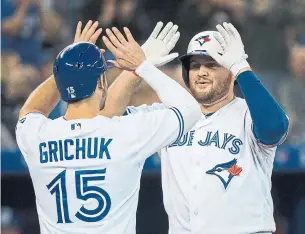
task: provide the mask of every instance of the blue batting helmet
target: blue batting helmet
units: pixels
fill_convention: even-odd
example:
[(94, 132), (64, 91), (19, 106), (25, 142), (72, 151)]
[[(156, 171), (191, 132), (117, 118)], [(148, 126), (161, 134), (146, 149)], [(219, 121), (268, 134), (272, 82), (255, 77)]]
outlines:
[(87, 42), (80, 42), (68, 46), (59, 53), (54, 63), (53, 67), (53, 71), (57, 87), (60, 93), (62, 100), (69, 102), (84, 99), (91, 96), (95, 91), (98, 82), (101, 76), (107, 69), (106, 63), (102, 53), (99, 48), (95, 45)]
[(187, 87), (189, 87), (189, 73), (190, 59), (193, 55), (208, 56), (209, 56), (206, 50), (206, 48), (212, 48), (212, 49), (217, 51), (221, 56), (224, 52), (217, 40), (215, 39), (214, 35), (215, 31), (205, 31), (195, 35), (191, 40), (188, 46), (187, 53), (179, 58), (182, 64), (182, 73), (184, 81)]

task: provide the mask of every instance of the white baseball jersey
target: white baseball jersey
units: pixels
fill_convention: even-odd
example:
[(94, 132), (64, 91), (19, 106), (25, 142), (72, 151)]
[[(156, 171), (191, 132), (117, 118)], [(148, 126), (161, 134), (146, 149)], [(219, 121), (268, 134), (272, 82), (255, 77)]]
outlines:
[(110, 118), (99, 116), (92, 119), (66, 120), (62, 117), (53, 121), (38, 113), (30, 113), (19, 121), (16, 128), (17, 141), (27, 164), (33, 182), (36, 198), (36, 202), (41, 232), (43, 234), (75, 233), (102, 234), (108, 234), (135, 233), (136, 219), (136, 212), (141, 173), (146, 158), (161, 148), (173, 142), (184, 134), (182, 113), (176, 108), (172, 108), (146, 113), (141, 113), (130, 116)]
[[(270, 233), (276, 229), (273, 217), (273, 203), (271, 195), (271, 177), (276, 146), (268, 146), (259, 142), (254, 135), (252, 129), (252, 120), (245, 99), (236, 98), (209, 117), (202, 115), (202, 119), (186, 134), (178, 141), (166, 147), (161, 150), (162, 183), (164, 203), (169, 219), (169, 234), (235, 234)], [(128, 113), (147, 112), (165, 107), (161, 104), (155, 104), (151, 106), (127, 107)]]

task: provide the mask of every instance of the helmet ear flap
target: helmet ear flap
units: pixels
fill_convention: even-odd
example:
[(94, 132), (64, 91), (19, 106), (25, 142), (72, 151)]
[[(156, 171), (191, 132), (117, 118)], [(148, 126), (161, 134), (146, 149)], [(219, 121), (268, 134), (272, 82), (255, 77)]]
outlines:
[(185, 57), (181, 59), (182, 67), (182, 76), (185, 84), (189, 89), (190, 85), (189, 82), (189, 78), (190, 58), (192, 56), (189, 56)]
[(186, 69), (183, 65), (182, 70), (182, 74), (185, 85), (189, 88), (190, 87), (189, 82), (189, 74), (187, 73), (189, 73), (188, 69)]

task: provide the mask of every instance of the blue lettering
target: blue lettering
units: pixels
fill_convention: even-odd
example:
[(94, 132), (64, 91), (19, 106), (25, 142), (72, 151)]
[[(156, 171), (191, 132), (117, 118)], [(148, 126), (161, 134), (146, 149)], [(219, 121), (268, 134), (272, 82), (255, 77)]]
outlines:
[(190, 132), (189, 136), (190, 134), (187, 146), (192, 146), (194, 137), (195, 130), (190, 131)]
[[(232, 134), (225, 133), (224, 136), (224, 140), (223, 144), (221, 148), (224, 149), (225, 149), (225, 148), (228, 142), (229, 143), (235, 136)], [(228, 136), (229, 134), (229, 138)]]
[(58, 161), (57, 154), (58, 149), (57, 142), (55, 141), (50, 141), (48, 142), (49, 152), (49, 162), (53, 162), (53, 157), (54, 159), (54, 161), (58, 162), (56, 161)]
[(182, 141), (181, 142), (181, 137), (178, 141), (178, 146), (182, 146), (186, 144), (188, 136), (188, 133), (186, 133), (183, 137)]
[(60, 161), (63, 161), (63, 149), (62, 140), (59, 140), (59, 155)]
[(82, 154), (82, 158), (85, 159), (86, 155), (86, 139), (82, 139), (82, 143), (80, 146), (80, 139), (76, 139), (76, 159), (79, 159), (80, 153), (81, 152)]
[(112, 142), (112, 139), (107, 140), (106, 145), (105, 142), (105, 138), (101, 138), (100, 145), (99, 158), (102, 159), (103, 157), (104, 152), (105, 154), (107, 159), (111, 159), (108, 149), (109, 144)]
[(41, 142), (39, 145), (40, 163), (46, 163), (62, 161), (66, 160), (83, 159), (111, 159), (111, 155), (110, 153), (109, 146), (113, 139), (108, 139), (96, 137), (91, 138), (77, 139), (68, 139), (55, 141)]
[(230, 153), (234, 154), (234, 155), (239, 153), (240, 151), (240, 147), (238, 146), (243, 145), (242, 141), (239, 139), (234, 139), (232, 143), (232, 146), (234, 147), (231, 147), (228, 149)]
[(213, 136), (210, 142), (209, 143), (210, 146), (212, 143), (215, 143), (215, 146), (219, 148), (220, 148), (219, 141), (219, 134), (217, 130), (216, 132)]
[(88, 142), (87, 155), (88, 158), (95, 158), (97, 157), (98, 143), (98, 138), (96, 137), (94, 137), (93, 147), (94, 149), (93, 155), (91, 151), (91, 146), (92, 138), (88, 138)]
[(64, 153), (65, 159), (66, 160), (72, 160), (74, 159), (74, 155), (73, 154), (69, 155), (68, 156), (69, 152), (68, 144), (73, 145), (74, 145), (74, 143), (72, 139), (67, 139), (65, 140), (64, 141), (64, 149), (65, 155)]
[(206, 138), (204, 142), (200, 140), (198, 143), (199, 145), (203, 146), (207, 146), (209, 143), (211, 135), (212, 132), (210, 131), (209, 130)]
[(178, 144), (176, 140), (175, 142), (169, 145), (168, 147), (173, 147), (178, 146)]
[(40, 163), (47, 163), (48, 161), (48, 155), (47, 151), (43, 150), (45, 149), (42, 149), (46, 147), (46, 144), (47, 143), (43, 142), (39, 144), (40, 158)]

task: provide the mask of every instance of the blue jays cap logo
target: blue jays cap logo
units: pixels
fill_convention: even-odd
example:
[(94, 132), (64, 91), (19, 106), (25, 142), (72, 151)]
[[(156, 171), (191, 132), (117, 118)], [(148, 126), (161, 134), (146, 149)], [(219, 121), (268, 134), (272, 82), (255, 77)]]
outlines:
[(201, 36), (194, 40), (197, 41), (200, 45), (201, 46), (207, 42), (211, 41), (211, 39), (209, 35), (204, 35), (206, 36)]
[(223, 183), (225, 190), (234, 176), (239, 176), (242, 171), (242, 168), (237, 165), (237, 161), (238, 160), (234, 159), (230, 161), (225, 163), (218, 164), (213, 168), (205, 172), (208, 174), (217, 176), (221, 181)]

